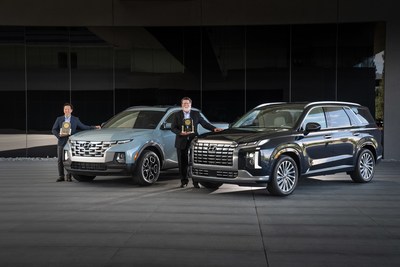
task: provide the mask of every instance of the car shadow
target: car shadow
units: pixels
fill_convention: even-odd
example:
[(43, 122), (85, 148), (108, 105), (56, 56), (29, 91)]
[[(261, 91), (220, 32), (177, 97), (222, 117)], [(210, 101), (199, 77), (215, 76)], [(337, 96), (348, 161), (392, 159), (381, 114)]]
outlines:
[[(348, 188), (349, 185), (362, 186), (363, 184), (354, 183), (349, 177), (340, 176), (319, 176), (313, 177), (301, 178), (293, 194), (300, 193), (306, 193), (310, 190), (320, 193), (329, 191), (334, 192), (339, 188), (336, 186), (344, 186), (343, 190)], [(220, 188), (216, 189), (209, 189), (202, 187), (202, 189), (207, 191), (209, 195), (210, 194), (237, 195), (264, 195), (274, 197), (281, 197), (279, 196), (275, 196), (270, 194), (266, 187), (254, 187), (240, 186), (232, 184), (223, 184)]]

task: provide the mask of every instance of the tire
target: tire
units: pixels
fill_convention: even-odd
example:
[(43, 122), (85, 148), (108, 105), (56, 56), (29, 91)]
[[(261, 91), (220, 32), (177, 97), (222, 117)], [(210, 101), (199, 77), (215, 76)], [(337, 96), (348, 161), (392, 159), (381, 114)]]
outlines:
[(80, 182), (89, 182), (93, 181), (96, 176), (92, 176), (82, 175), (73, 174), (72, 177), (73, 175), (74, 179)]
[(353, 181), (357, 183), (366, 183), (371, 181), (374, 175), (375, 169), (375, 159), (372, 153), (369, 149), (362, 149), (360, 152), (358, 157), (356, 163), (354, 171), (350, 171), (350, 176)]
[(282, 196), (287, 196), (291, 194), (295, 189), (297, 185), (299, 178), (298, 168), (296, 162), (289, 156), (284, 155), (279, 158), (274, 167), (271, 174), (271, 179), (267, 187), (268, 191), (273, 195)]
[(142, 155), (139, 159), (138, 163), (135, 169), (133, 176), (133, 181), (138, 184), (146, 186), (154, 184), (158, 179), (159, 178), (160, 170), (160, 160), (157, 154), (151, 151), (147, 150), (148, 151), (144, 151)]
[(205, 182), (200, 182), (201, 185), (206, 188), (211, 189), (217, 189), (221, 186), (222, 186), (223, 183), (206, 182)]

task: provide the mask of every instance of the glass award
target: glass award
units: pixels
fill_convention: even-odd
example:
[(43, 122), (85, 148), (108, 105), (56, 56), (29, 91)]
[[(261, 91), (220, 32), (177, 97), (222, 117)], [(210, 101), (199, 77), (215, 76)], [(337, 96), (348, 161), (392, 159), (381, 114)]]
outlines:
[(62, 127), (60, 129), (60, 135), (71, 135), (71, 126), (70, 122), (65, 122), (67, 121), (63, 122)]
[(182, 132), (190, 133), (194, 133), (194, 127), (193, 120), (190, 118), (186, 119), (184, 119), (182, 127)]

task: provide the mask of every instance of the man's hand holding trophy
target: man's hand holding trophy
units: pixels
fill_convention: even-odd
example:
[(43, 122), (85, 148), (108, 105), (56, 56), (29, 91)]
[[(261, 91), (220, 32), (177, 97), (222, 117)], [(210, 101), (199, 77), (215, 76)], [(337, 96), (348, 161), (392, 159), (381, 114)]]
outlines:
[(182, 127), (181, 135), (189, 135), (194, 133), (194, 127), (193, 120), (191, 118), (187, 118), (185, 119), (184, 119)]
[(71, 135), (71, 123), (66, 121), (64, 123), (63, 121), (62, 127), (60, 129), (60, 136), (63, 137)]

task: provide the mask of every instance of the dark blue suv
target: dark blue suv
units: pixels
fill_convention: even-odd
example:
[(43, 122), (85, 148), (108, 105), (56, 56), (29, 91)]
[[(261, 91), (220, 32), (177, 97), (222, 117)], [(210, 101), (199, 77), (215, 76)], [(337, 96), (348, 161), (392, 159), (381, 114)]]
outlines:
[(368, 183), (373, 177), (375, 169), (375, 164), (381, 160), (382, 156), (381, 133), (369, 111), (366, 107), (353, 103), (330, 101), (307, 103), (270, 103), (261, 105), (250, 111), (239, 119), (228, 129), (218, 133), (205, 133), (194, 140), (191, 147), (190, 163), (190, 176), (206, 188), (217, 188), (224, 183), (248, 186), (266, 186), (269, 192), (274, 195), (288, 195), (295, 191), (300, 176), (312, 176), (330, 174), (341, 172), (347, 172), (355, 183)]

